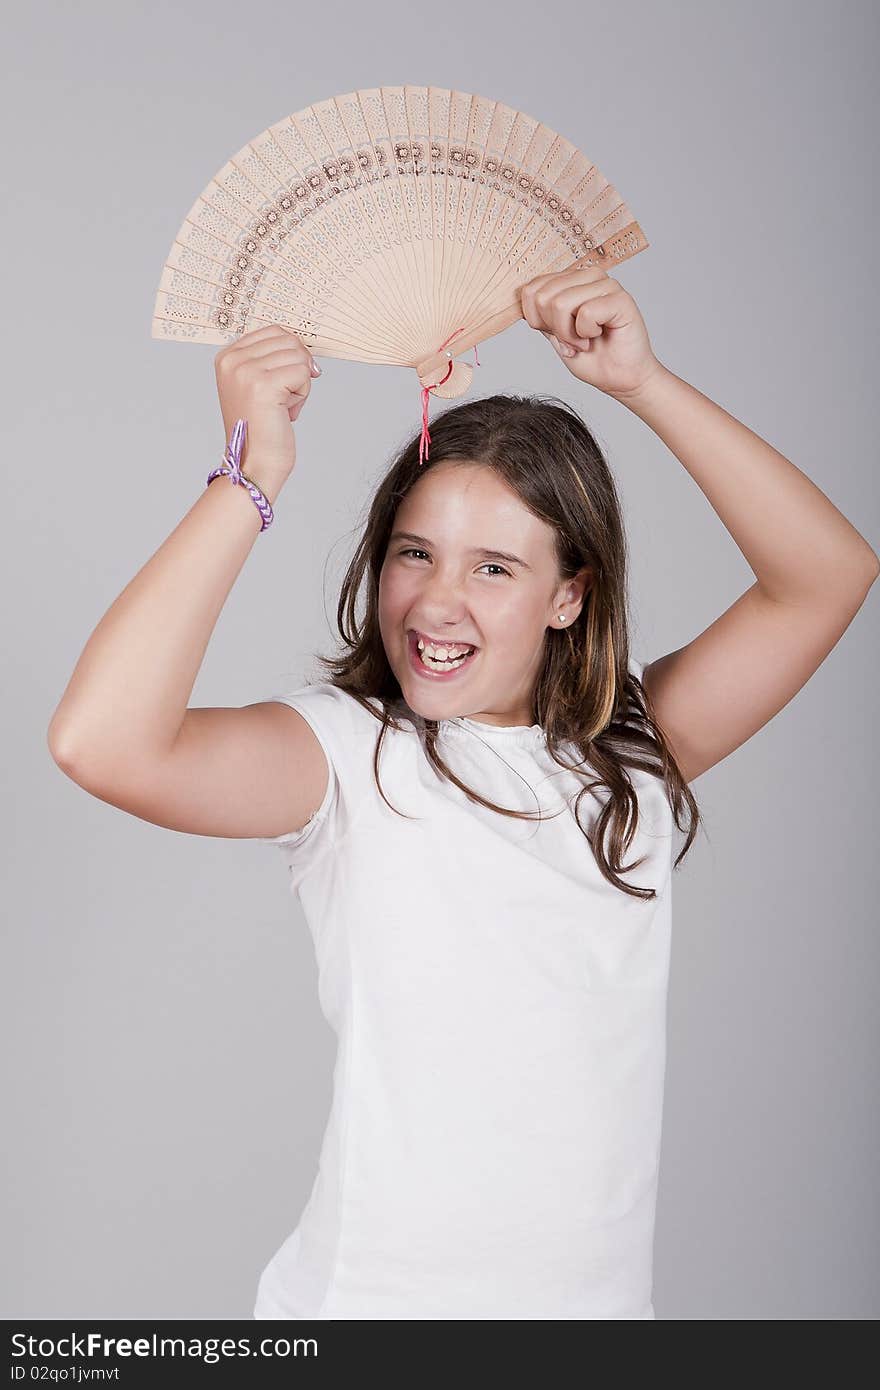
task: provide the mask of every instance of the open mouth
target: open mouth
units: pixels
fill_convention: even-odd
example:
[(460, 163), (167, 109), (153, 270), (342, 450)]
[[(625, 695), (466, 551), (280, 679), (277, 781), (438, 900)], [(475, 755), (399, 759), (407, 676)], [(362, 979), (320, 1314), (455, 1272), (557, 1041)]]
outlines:
[(425, 655), (419, 649), (420, 634), (411, 629), (407, 634), (410, 663), (416, 673), (427, 678), (443, 680), (454, 676), (468, 668), (474, 661), (479, 652), (479, 648), (473, 646), (461, 656), (451, 660), (436, 661)]

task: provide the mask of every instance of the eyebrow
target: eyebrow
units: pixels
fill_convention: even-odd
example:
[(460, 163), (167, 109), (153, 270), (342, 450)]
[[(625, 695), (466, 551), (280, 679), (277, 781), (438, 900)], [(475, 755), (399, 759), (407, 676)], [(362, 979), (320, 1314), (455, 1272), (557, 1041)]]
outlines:
[[(526, 561), (512, 554), (497, 550), (481, 547), (472, 547), (469, 553), (473, 555), (479, 555), (491, 559), (495, 559), (519, 566), (528, 571), (532, 568)], [(403, 531), (394, 531), (389, 539), (389, 544), (397, 540), (409, 540), (427, 548), (431, 548), (433, 543), (425, 537)]]

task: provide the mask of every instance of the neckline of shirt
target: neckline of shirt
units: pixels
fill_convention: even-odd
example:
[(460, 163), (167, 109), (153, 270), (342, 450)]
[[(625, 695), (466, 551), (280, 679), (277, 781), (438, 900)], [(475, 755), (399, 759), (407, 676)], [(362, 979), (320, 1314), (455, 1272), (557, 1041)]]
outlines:
[[(481, 737), (491, 742), (496, 741), (506, 746), (538, 747), (546, 743), (546, 734), (540, 724), (535, 723), (530, 726), (518, 725), (505, 726), (485, 723), (466, 716), (459, 716), (449, 719), (438, 720), (438, 736), (456, 738), (462, 736), (469, 738)], [(402, 700), (392, 701), (392, 707), (406, 718), (416, 729), (424, 730), (424, 717), (415, 714)]]
[(466, 716), (438, 721), (440, 732), (445, 735), (472, 735), (503, 743), (508, 746), (536, 747), (547, 741), (545, 732), (538, 723), (528, 726), (519, 725), (505, 726), (485, 723)]

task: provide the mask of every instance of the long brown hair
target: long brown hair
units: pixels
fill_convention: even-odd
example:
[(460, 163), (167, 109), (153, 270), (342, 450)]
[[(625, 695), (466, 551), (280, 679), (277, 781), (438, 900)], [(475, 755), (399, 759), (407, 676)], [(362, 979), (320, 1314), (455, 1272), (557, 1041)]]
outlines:
[[(620, 504), (611, 471), (597, 442), (576, 411), (556, 396), (497, 394), (450, 407), (431, 421), (429, 461), (419, 463), (419, 433), (407, 441), (378, 485), (362, 535), (342, 583), (336, 621), (347, 650), (335, 657), (317, 656), (328, 671), (327, 681), (352, 695), (381, 722), (373, 763), (378, 790), (388, 805), (379, 776), (380, 748), (388, 727), (400, 728), (398, 714), (406, 707), (381, 637), (378, 612), (379, 580), (398, 506), (427, 470), (445, 461), (477, 464), (493, 469), (531, 512), (553, 528), (560, 583), (589, 566), (593, 576), (577, 619), (569, 629), (547, 629), (544, 661), (534, 691), (535, 714), (554, 762), (578, 772), (586, 760), (597, 776), (578, 793), (573, 811), (604, 877), (628, 895), (655, 898), (656, 890), (626, 883), (619, 874), (641, 864), (622, 866), (622, 858), (637, 831), (639, 800), (625, 768), (633, 767), (661, 778), (679, 831), (684, 806), (690, 815), (686, 840), (673, 865), (677, 868), (693, 842), (700, 819), (697, 804), (652, 713), (643, 685), (629, 670), (627, 610), (627, 548)], [(425, 753), (438, 772), (463, 790), (469, 798), (503, 815), (527, 820), (541, 814), (499, 807), (460, 781), (436, 750), (438, 721), (422, 720)], [(583, 794), (595, 787), (606, 787), (610, 794), (590, 831), (576, 815)], [(563, 762), (561, 744), (573, 744), (579, 759)], [(367, 610), (359, 621), (355, 608), (363, 585)], [(379, 701), (381, 713), (369, 701)]]

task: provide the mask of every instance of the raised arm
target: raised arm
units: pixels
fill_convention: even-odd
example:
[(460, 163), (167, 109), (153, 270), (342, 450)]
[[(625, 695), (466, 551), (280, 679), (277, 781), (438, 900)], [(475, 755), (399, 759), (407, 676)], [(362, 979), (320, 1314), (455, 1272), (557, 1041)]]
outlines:
[(653, 352), (645, 324), (632, 295), (600, 267), (580, 267), (537, 277), (522, 288), (523, 317), (553, 344), (571, 375), (622, 402), (649, 425), (676, 456), (706, 496), (754, 572), (757, 582), (690, 643), (648, 664), (642, 682), (686, 781), (691, 781), (749, 739), (791, 700), (824, 660), (853, 619), (880, 570), (877, 553), (823, 493), (797, 467), (737, 419), (660, 363)]
[(880, 560), (868, 542), (800, 469), (711, 399), (664, 367), (654, 373), (640, 389), (615, 396), (649, 425), (675, 455), (706, 496), (754, 572), (757, 580), (724, 612), (686, 645), (649, 663), (642, 681), (687, 782), (693, 780), (741, 745), (776, 715), (810, 679), (846, 630), (880, 572)]
[[(316, 738), (298, 712), (273, 702), (236, 709), (188, 709), (188, 702), (209, 641), (228, 596), (261, 529), (262, 517), (246, 489), (220, 476), (205, 489), (177, 527), (120, 594), (89, 637), (48, 728), (48, 744), (55, 762), (77, 783), (96, 796), (153, 822), (195, 833), (223, 835), (274, 835), (298, 827), (319, 804), (327, 783), (326, 761)], [(275, 324), (242, 336), (216, 355), (216, 372), (227, 437), (237, 417), (248, 419), (248, 434), (241, 467), (273, 503), (296, 462), (292, 426), (311, 390), (311, 357), (300, 338)]]

